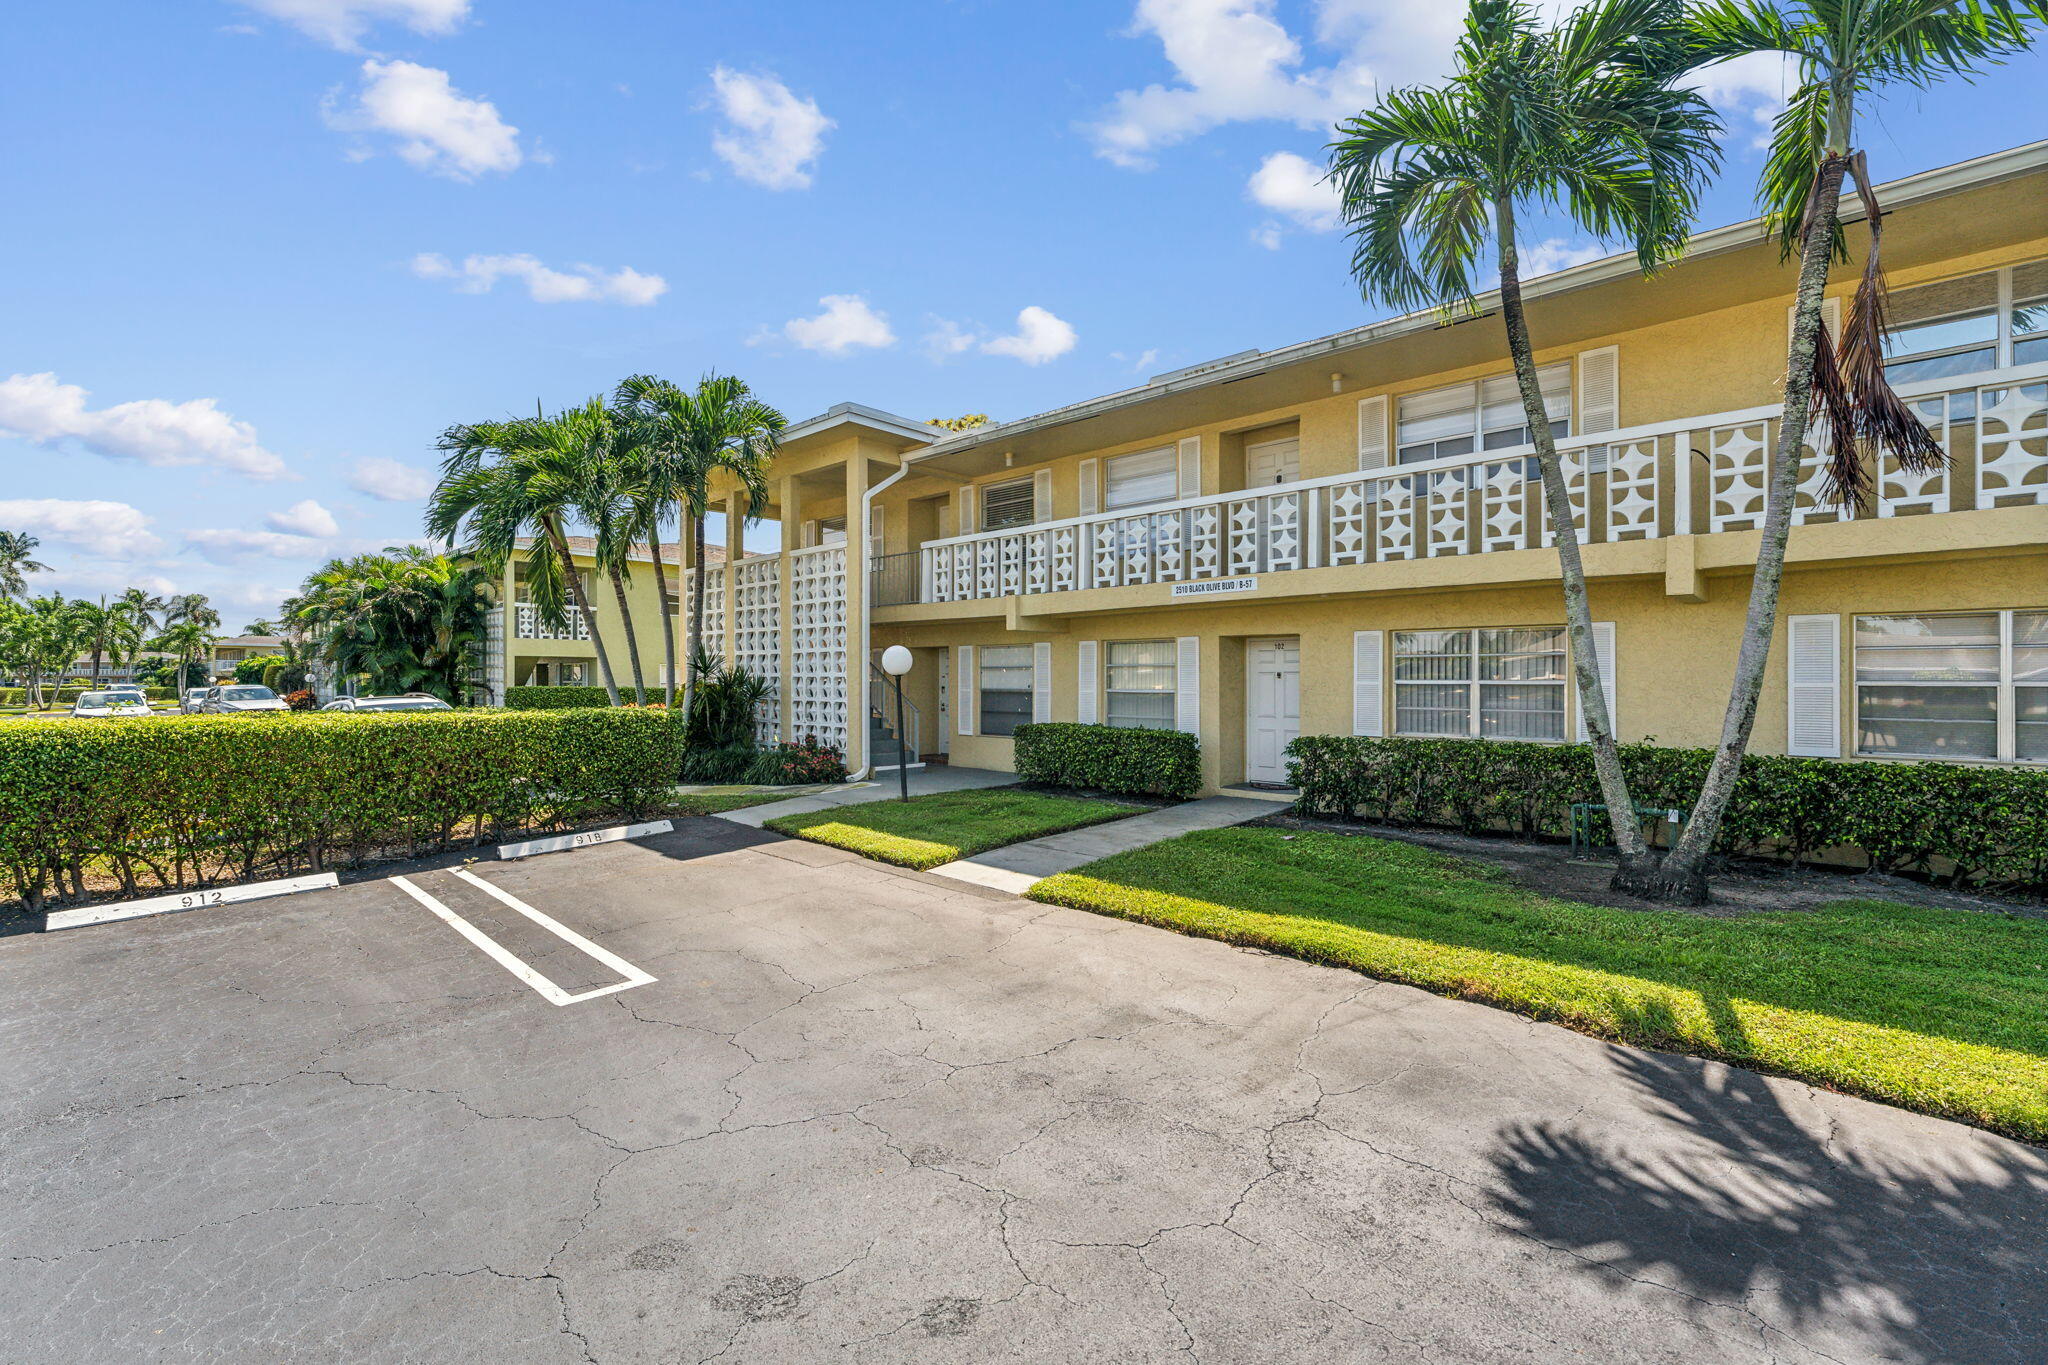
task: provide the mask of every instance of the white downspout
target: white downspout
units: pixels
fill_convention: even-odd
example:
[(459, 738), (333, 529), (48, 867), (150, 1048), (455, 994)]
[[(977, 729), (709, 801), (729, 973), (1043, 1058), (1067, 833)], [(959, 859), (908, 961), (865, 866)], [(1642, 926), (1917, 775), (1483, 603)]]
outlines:
[[(868, 726), (871, 695), (871, 617), (873, 606), (868, 548), (872, 541), (873, 502), (876, 496), (907, 475), (916, 457), (907, 452), (896, 471), (867, 490), (863, 497), (858, 558), (862, 580), (862, 609), (859, 627), (860, 636), (859, 703), (857, 711), (849, 714), (849, 725)], [(858, 772), (849, 775), (848, 782), (865, 780), (874, 769), (870, 745), (863, 743), (864, 765)], [(856, 452), (855, 458), (863, 458)]]

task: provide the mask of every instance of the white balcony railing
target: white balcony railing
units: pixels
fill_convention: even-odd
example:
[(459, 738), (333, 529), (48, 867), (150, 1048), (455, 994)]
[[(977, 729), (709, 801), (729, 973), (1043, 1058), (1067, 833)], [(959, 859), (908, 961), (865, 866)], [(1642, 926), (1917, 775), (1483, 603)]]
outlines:
[[(1554, 544), (1530, 445), (929, 542), (920, 550), (918, 597), (923, 602), (951, 602), (1115, 586), (1195, 582), (1318, 567), (1372, 564), (1547, 547)], [(1759, 528), (1781, 408), (1774, 405), (1573, 438), (1559, 445), (1575, 525), (1585, 543)], [(1954, 459), (1949, 468), (1909, 475), (1887, 457), (1875, 472), (1876, 498), (1861, 512), (1825, 501), (1821, 462), (1810, 442), (1803, 450), (1793, 519), (1799, 524), (2048, 504), (2048, 364), (2038, 364), (1899, 387)]]
[(514, 617), (514, 638), (541, 640), (566, 640), (587, 641), (590, 637), (587, 623), (580, 613), (572, 607), (567, 610), (567, 627), (562, 629), (551, 628), (542, 620), (537, 606), (530, 603), (516, 603)]

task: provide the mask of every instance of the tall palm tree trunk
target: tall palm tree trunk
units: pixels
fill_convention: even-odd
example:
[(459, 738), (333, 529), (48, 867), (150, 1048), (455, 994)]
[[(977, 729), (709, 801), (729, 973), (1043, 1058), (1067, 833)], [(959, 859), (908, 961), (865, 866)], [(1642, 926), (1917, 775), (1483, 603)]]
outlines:
[(674, 618), (668, 607), (669, 598), (658, 525), (650, 520), (646, 537), (653, 560), (655, 582), (660, 608), (665, 666), (664, 703), (671, 710), (675, 708), (679, 662), (676, 655)]
[(1596, 774), (1620, 860), (1614, 883), (1619, 890), (1640, 876), (1649, 857), (1623, 769), (1598, 668), (1589, 599), (1578, 534), (1533, 356), (1521, 290), (1513, 205), (1503, 198), (1495, 205), (1503, 321), (1527, 421), (1537, 452), (1540, 480), (1558, 554), (1568, 634), (1580, 709), (1589, 739)]
[(623, 575), (614, 567), (607, 571), (615, 593), (622, 619), (624, 637), (627, 645), (637, 704), (643, 706), (647, 703), (642, 663), (637, 642), (637, 633), (630, 608)]
[(621, 700), (606, 649), (592, 609), (587, 601), (565, 537), (558, 524), (551, 521), (547, 525), (547, 534), (562, 568), (570, 597), (584, 621), (599, 664), (600, 672), (611, 706), (619, 706)]
[(707, 578), (704, 556), (705, 544), (705, 516), (700, 512), (693, 512), (693, 591), (691, 605), (691, 621), (686, 646), (687, 650), (684, 712), (687, 719), (693, 710), (698, 678), (698, 666), (703, 647), (704, 606)]
[(1830, 130), (1829, 147), (1818, 172), (1802, 248), (1782, 417), (1767, 490), (1767, 500), (1745, 623), (1720, 740), (1686, 829), (1643, 893), (1681, 904), (1703, 904), (1707, 899), (1705, 864), (1731, 800), (1752, 731), (1776, 626), (1786, 550), (1798, 480), (1799, 454), (1807, 434), (1814, 381), (1813, 367), (1843, 178), (1848, 164), (1848, 91), (1838, 90), (1834, 106), (1841, 114)]

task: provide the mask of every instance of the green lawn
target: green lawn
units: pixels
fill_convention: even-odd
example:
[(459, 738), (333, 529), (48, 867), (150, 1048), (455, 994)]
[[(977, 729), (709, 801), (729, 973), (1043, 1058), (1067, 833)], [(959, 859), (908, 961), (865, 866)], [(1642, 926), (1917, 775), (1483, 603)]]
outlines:
[(1723, 1059), (2035, 1140), (2048, 1139), (2048, 920), (1872, 901), (1843, 901), (1820, 910), (1720, 918), (1679, 911), (1633, 911), (1555, 900), (1515, 887), (1490, 868), (1404, 843), (1335, 833), (1238, 828), (1188, 834), (1038, 882), (1031, 898), (1291, 954), (1511, 1010), (1610, 1039)]
[(1139, 813), (1145, 807), (1048, 795), (1005, 788), (991, 788), (933, 794), (903, 801), (881, 800), (768, 820), (768, 829), (847, 849), (873, 859), (916, 869), (926, 869), (986, 850)]
[(666, 809), (673, 815), (686, 816), (706, 816), (786, 799), (785, 794), (773, 791), (736, 793), (700, 793), (672, 796)]

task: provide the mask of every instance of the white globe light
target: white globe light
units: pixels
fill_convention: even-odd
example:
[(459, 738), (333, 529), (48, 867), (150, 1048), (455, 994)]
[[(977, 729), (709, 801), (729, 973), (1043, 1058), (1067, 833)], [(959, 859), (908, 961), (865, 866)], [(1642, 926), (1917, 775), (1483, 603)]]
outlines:
[(884, 671), (893, 676), (902, 676), (911, 670), (914, 660), (910, 650), (900, 645), (892, 645), (884, 651), (881, 660), (881, 665)]

